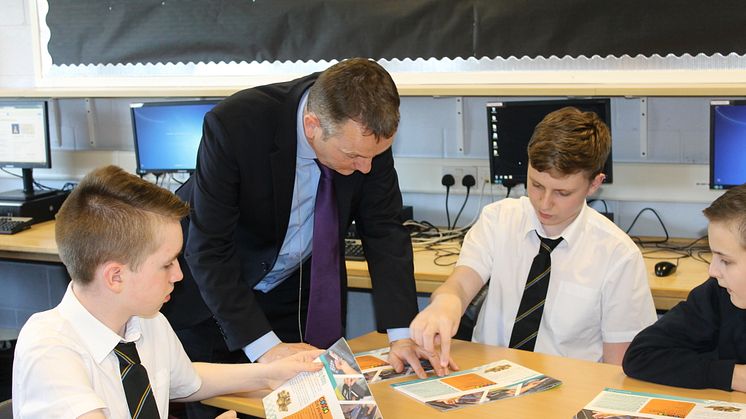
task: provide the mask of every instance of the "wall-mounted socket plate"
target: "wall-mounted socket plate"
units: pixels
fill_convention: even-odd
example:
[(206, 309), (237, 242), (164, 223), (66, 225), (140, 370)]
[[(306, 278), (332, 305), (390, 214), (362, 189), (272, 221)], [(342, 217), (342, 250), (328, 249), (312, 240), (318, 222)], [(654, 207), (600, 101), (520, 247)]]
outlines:
[(469, 175), (473, 176), (479, 186), (478, 167), (476, 166), (442, 166), (441, 171), (441, 177), (446, 174), (450, 174), (454, 177), (455, 183), (451, 188), (451, 190), (467, 190), (462, 184), (462, 180), (464, 176)]

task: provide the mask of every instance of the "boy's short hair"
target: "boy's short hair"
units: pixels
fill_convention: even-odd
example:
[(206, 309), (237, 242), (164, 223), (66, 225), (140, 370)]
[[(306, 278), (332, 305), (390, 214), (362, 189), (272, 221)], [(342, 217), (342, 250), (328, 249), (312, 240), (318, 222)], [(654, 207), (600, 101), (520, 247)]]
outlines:
[(708, 207), (703, 210), (704, 214), (710, 222), (722, 222), (731, 224), (737, 228), (740, 235), (740, 243), (743, 248), (746, 248), (746, 183), (727, 190), (724, 194), (719, 197)]
[(378, 140), (393, 137), (397, 130), (400, 118), (399, 108), (400, 100), (397, 88), (389, 73), (376, 62), (365, 58), (352, 58), (335, 64), (323, 72), (309, 90), (307, 108), (318, 116), (325, 136), (333, 135), (339, 124), (352, 120), (360, 124)]
[(82, 180), (65, 201), (57, 214), (55, 232), (60, 258), (65, 265), (73, 280), (84, 285), (92, 282), (97, 267), (109, 260), (127, 264), (136, 271), (147, 256), (153, 252), (158, 244), (156, 227), (163, 221), (178, 221), (188, 214), (189, 206), (171, 192), (125, 171), (117, 166), (111, 165), (93, 170)]
[(611, 140), (609, 130), (605, 123), (593, 112), (583, 112), (574, 107), (564, 107), (549, 114), (537, 125), (528, 146), (528, 152), (529, 162), (533, 168), (541, 172), (557, 172), (563, 175), (570, 175), (581, 172), (587, 173), (590, 179), (595, 178), (602, 171), (611, 149)]

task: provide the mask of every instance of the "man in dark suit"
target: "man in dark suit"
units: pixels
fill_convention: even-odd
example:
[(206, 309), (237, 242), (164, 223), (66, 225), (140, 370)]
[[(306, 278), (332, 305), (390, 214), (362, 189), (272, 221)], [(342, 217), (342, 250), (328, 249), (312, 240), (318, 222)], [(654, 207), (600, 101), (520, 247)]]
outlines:
[[(321, 170), (315, 161), (332, 169), (339, 225), (338, 236), (325, 238), (343, 243), (345, 232), (353, 220), (362, 240), (372, 280), (377, 330), (389, 332), (392, 365), (399, 367), (407, 361), (424, 377), (418, 358), (430, 357), (409, 339), (408, 325), (417, 313), (410, 237), (397, 218), (403, 204), (390, 148), (399, 122), (399, 96), (391, 77), (378, 63), (365, 59), (350, 59), (339, 63), (322, 72), (288, 82), (242, 90), (221, 102), (205, 116), (203, 136), (199, 149), (196, 173), (176, 193), (190, 204), (193, 210), (185, 222), (184, 277), (164, 310), (192, 359), (216, 362), (269, 361), (310, 347), (304, 342), (313, 238), (314, 200)], [(341, 249), (339, 253), (342, 317), (346, 306), (346, 276)]]

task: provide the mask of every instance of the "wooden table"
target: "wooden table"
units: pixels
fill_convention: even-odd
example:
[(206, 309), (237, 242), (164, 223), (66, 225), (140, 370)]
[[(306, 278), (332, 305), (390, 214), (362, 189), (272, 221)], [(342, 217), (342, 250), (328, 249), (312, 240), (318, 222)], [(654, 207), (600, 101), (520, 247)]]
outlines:
[(676, 254), (669, 251), (659, 251), (651, 252), (650, 249), (643, 249), (644, 260), (647, 268), (649, 283), (654, 300), (656, 309), (661, 310), (667, 310), (671, 308), (681, 301), (686, 299), (691, 289), (703, 283), (709, 278), (708, 270), (709, 264), (690, 258), (683, 258), (679, 260), (678, 267), (674, 273), (665, 277), (657, 277), (654, 273), (654, 265), (663, 260), (667, 260), (675, 263)]
[[(706, 263), (690, 258), (681, 258), (676, 272), (666, 277), (657, 277), (654, 273), (654, 265), (661, 260), (674, 260), (677, 255), (669, 251), (657, 251), (644, 259), (648, 275), (648, 279), (656, 309), (661, 310), (668, 310), (681, 301), (685, 300), (692, 289), (707, 280), (708, 276)], [(439, 266), (434, 263), (435, 251), (419, 249), (415, 248), (414, 257), (415, 276), (417, 291), (423, 293), (431, 293), (448, 278), (454, 268), (453, 264), (446, 266)], [(347, 261), (348, 283), (351, 288), (371, 289), (371, 282), (366, 262), (352, 261)], [(443, 263), (456, 262), (457, 256), (443, 257), (439, 262)], [(643, 249), (644, 254), (650, 250)]]
[[(570, 418), (593, 399), (597, 394), (607, 387), (640, 392), (655, 393), (702, 399), (710, 399), (746, 403), (746, 394), (716, 390), (700, 390), (682, 389), (649, 383), (626, 377), (619, 366), (578, 360), (462, 341), (454, 341), (452, 349), (453, 357), (463, 370), (501, 359), (507, 359), (562, 381), (562, 385), (553, 389), (512, 399), (506, 399), (453, 411), (447, 413), (448, 418), (496, 417), (529, 419)], [(444, 415), (432, 408), (416, 401), (390, 387), (391, 383), (405, 381), (413, 378), (402, 378), (370, 385), (371, 390), (385, 419), (432, 417)], [(210, 405), (262, 417), (264, 413), (261, 399), (268, 391), (247, 394), (216, 397), (202, 402)], [(349, 341), (352, 350), (356, 352), (378, 348), (388, 345), (386, 335), (371, 333)]]
[(11, 235), (0, 235), (0, 258), (34, 261), (55, 262), (60, 262), (57, 246), (55, 240), (55, 221), (48, 221), (32, 225), (30, 229)]
[[(655, 277), (653, 267), (660, 259), (645, 258), (649, 282), (656, 308), (660, 310), (668, 310), (680, 301), (685, 300), (691, 289), (705, 281), (708, 277), (706, 264), (690, 258), (681, 259), (677, 271), (668, 277)], [(28, 230), (12, 235), (0, 235), (0, 258), (50, 262), (60, 262), (54, 237), (54, 220), (34, 225)], [(417, 291), (421, 293), (430, 293), (446, 280), (453, 270), (454, 265), (440, 266), (433, 262), (436, 252), (415, 248), (414, 257), (415, 275)], [(348, 283), (351, 288), (371, 289), (371, 282), (366, 262), (347, 261)], [(668, 252), (658, 252), (653, 256), (657, 258), (673, 258), (675, 254)], [(456, 256), (443, 257), (439, 262), (444, 264), (456, 261)], [(458, 247), (449, 246), (457, 255)]]
[[(440, 266), (433, 262), (436, 255), (436, 251), (414, 248), (414, 262), (416, 286), (417, 292), (424, 293), (431, 293), (447, 279), (453, 271), (457, 256), (444, 257), (440, 262), (447, 265)], [(371, 280), (366, 261), (346, 261), (346, 265), (348, 277), (348, 286), (352, 288), (371, 289)], [(458, 246), (450, 246), (450, 248), (458, 250)]]

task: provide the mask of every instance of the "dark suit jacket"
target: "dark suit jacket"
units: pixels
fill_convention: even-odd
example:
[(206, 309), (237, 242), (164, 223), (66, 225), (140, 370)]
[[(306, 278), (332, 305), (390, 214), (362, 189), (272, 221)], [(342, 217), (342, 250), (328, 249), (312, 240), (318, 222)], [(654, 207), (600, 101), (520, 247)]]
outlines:
[[(319, 76), (315, 74), (293, 81), (243, 90), (222, 101), (206, 115), (195, 174), (176, 193), (192, 207), (190, 217), (185, 220), (184, 280), (180, 282), (163, 310), (175, 329), (189, 327), (214, 316), (230, 350), (236, 350), (252, 342), (272, 329), (254, 298), (252, 288), (272, 269), (286, 234), (290, 214), (296, 163), (296, 112), (302, 94)], [(338, 240), (342, 241), (347, 228), (353, 220), (362, 239), (373, 284), (373, 296), (378, 329), (407, 327), (417, 312), (411, 242), (407, 231), (397, 219), (402, 203), (391, 149), (373, 159), (372, 168), (368, 175), (357, 172), (347, 177), (336, 173), (334, 178), (341, 226)], [(342, 286), (346, 289), (346, 270), (341, 256)]]

